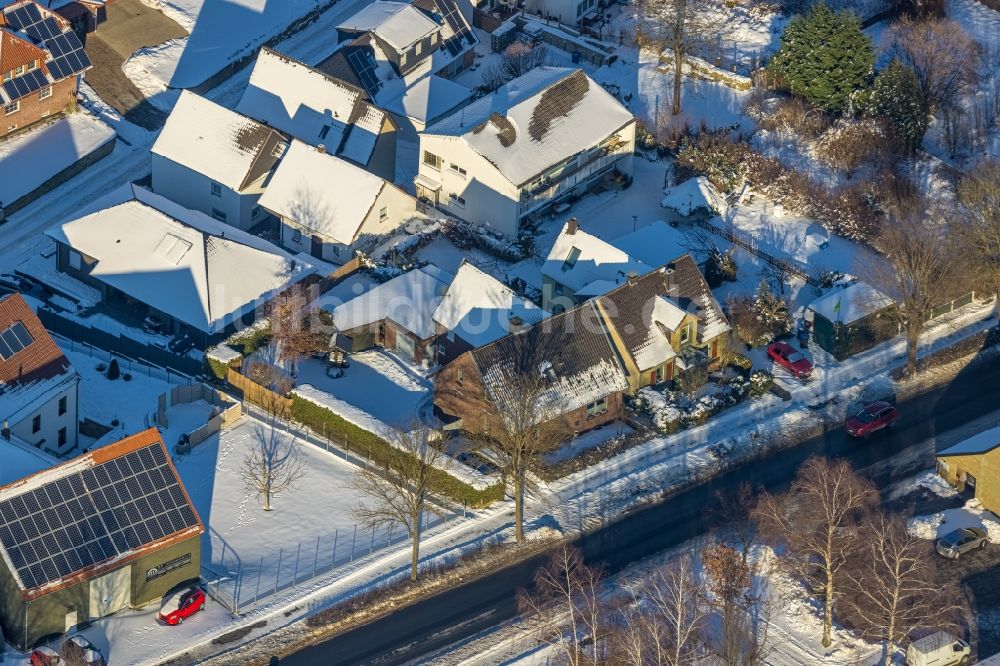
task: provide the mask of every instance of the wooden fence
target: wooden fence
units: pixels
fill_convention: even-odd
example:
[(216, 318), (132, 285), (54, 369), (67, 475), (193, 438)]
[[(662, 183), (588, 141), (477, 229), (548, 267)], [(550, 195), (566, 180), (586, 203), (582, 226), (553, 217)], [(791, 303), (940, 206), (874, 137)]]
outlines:
[(232, 368), (228, 368), (226, 379), (228, 383), (240, 391), (244, 400), (260, 407), (266, 411), (287, 420), (291, 417), (292, 400), (276, 393), (254, 382)]

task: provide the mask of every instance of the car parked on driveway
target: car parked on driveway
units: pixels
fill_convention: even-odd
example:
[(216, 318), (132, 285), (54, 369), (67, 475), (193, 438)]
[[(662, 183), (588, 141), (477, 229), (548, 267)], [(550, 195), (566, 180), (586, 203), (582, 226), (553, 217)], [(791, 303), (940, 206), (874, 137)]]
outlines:
[(192, 587), (178, 592), (164, 599), (158, 619), (168, 625), (179, 625), (187, 618), (204, 609), (206, 600), (205, 592), (200, 587)]
[(983, 548), (989, 544), (989, 538), (987, 532), (983, 529), (975, 527), (957, 529), (939, 538), (936, 543), (936, 551), (945, 558), (955, 559), (972, 550)]
[(845, 429), (847, 433), (855, 437), (868, 437), (872, 434), (884, 428), (892, 428), (898, 420), (899, 414), (896, 408), (888, 402), (882, 401), (877, 401), (868, 405), (854, 415), (848, 416), (845, 422)]
[(770, 344), (767, 348), (768, 357), (776, 364), (782, 367), (798, 379), (805, 379), (811, 376), (813, 369), (813, 364), (806, 356), (787, 343), (778, 341)]

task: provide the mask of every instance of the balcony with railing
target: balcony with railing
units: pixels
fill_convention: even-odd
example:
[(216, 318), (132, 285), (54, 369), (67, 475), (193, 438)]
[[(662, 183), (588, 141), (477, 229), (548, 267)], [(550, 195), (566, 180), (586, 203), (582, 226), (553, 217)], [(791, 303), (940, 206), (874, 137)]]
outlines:
[(532, 212), (566, 194), (578, 186), (610, 171), (619, 160), (632, 153), (631, 143), (616, 148), (610, 151), (596, 156), (588, 162), (567, 170), (533, 190), (522, 189), (518, 211), (520, 217)]

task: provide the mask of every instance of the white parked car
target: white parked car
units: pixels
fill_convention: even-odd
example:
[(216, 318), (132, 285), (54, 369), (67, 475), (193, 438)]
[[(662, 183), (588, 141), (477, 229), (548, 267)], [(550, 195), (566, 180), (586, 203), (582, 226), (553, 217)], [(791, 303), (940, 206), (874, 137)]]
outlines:
[(907, 649), (906, 660), (907, 666), (947, 666), (968, 665), (971, 660), (971, 650), (969, 644), (944, 631), (940, 631), (910, 643)]

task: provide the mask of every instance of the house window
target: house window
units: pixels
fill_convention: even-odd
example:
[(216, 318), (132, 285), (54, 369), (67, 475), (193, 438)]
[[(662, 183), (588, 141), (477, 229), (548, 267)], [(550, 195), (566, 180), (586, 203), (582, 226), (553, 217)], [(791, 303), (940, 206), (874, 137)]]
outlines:
[(463, 179), (467, 177), (467, 171), (463, 168), (454, 163), (450, 163), (449, 168), (452, 172), (462, 177)]
[(219, 183), (211, 182), (211, 195), (217, 197), (221, 198), (222, 194), (222, 188)]
[(58, 434), (58, 446), (63, 447), (67, 442), (67, 429), (68, 428), (64, 427), (59, 429)]
[(424, 164), (440, 171), (441, 161), (442, 161), (440, 157), (430, 152), (425, 150), (423, 156), (423, 160)]
[(687, 324), (681, 329), (680, 334), (680, 342), (682, 345), (690, 343), (691, 333), (691, 325)]
[(37, 415), (33, 417), (32, 424), (32, 433), (38, 433), (41, 428), (41, 415)]
[(464, 198), (454, 193), (449, 193), (448, 197), (452, 204), (461, 208), (465, 207), (466, 202)]
[(456, 382), (459, 386), (463, 384), (464, 377), (463, 368), (457, 368), (455, 378), (456, 376)]
[(385, 222), (388, 218), (388, 211), (387, 207), (381, 207), (379, 211), (379, 222)]
[(59, 399), (58, 404), (58, 415), (64, 415), (67, 411), (67, 398), (68, 397), (64, 396)]
[(560, 269), (565, 272), (571, 270), (577, 262), (581, 254), (581, 249), (574, 247), (572, 247)]
[(5, 115), (11, 115), (18, 112), (20, 108), (20, 104), (19, 100), (17, 100), (5, 105)]
[(52, 86), (47, 86), (40, 89), (39, 94), (39, 100), (43, 100), (48, 98), (52, 96)]
[(664, 370), (662, 366), (656, 369), (654, 375), (654, 383), (659, 383), (663, 382), (664, 378)]
[(587, 406), (587, 419), (592, 418), (607, 413), (607, 402), (606, 398), (602, 398), (588, 405)]
[(212, 216), (219, 221), (226, 222), (227, 218), (226, 213), (216, 208), (212, 208)]
[(32, 71), (38, 68), (38, 62), (33, 60), (27, 66), (27, 71)]
[(22, 65), (17, 67), (14, 71), (14, 75), (15, 77), (23, 75), (25, 72), (25, 66)]
[(302, 239), (302, 234), (300, 230), (294, 230), (292, 234), (291, 241), (294, 243), (300, 243)]
[(325, 139), (327, 136), (330, 130), (330, 126), (328, 125), (324, 125), (321, 129), (319, 133), (319, 139)]
[(446, 334), (446, 337), (449, 342), (454, 342), (455, 340), (455, 334), (453, 330), (448, 330)]
[(82, 269), (82, 255), (78, 252), (72, 249), (69, 249), (68, 254), (68, 265), (72, 268), (79, 270)]
[(260, 216), (261, 212), (261, 206), (257, 205), (258, 206), (254, 206), (251, 213), (252, 219), (256, 219)]

